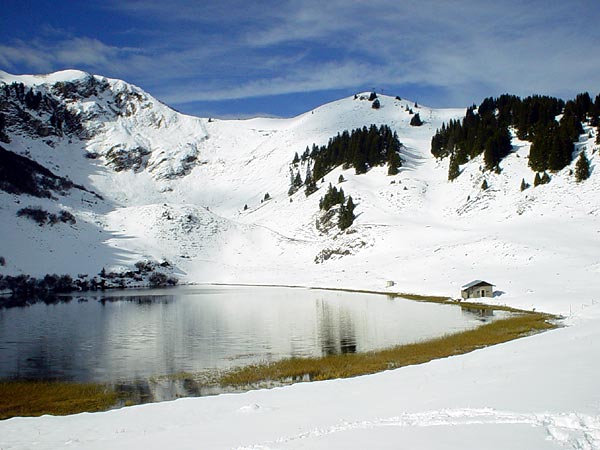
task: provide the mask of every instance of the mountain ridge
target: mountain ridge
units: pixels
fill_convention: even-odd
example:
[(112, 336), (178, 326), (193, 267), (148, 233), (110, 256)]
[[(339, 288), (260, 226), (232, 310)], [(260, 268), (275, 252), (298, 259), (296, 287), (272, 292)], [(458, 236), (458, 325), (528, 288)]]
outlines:
[[(597, 197), (600, 179), (593, 169), (597, 162), (595, 129), (588, 124), (575, 149), (589, 148), (593, 172), (589, 180), (577, 184), (571, 175), (575, 162), (553, 175), (550, 184), (520, 191), (522, 178), (532, 183), (535, 172), (526, 165), (530, 143), (513, 137), (513, 151), (502, 160), (500, 173), (484, 170), (483, 156), (477, 156), (461, 166), (462, 174), (452, 182), (447, 181), (449, 159), (437, 160), (430, 153), (431, 138), (444, 122), (463, 117), (466, 109), (433, 109), (396, 97), (378, 95), (379, 109), (365, 92), (332, 102), (292, 118), (231, 120), (200, 118), (179, 114), (133, 85), (82, 72), (64, 72), (44, 77), (11, 77), (1, 73), (2, 115), (20, 110), (54, 131), (44, 136), (19, 129), (14, 116), (5, 128), (10, 139), (6, 148), (101, 194), (102, 200), (77, 193), (39, 200), (0, 191), (2, 233), (13, 241), (0, 250), (7, 263), (0, 271), (6, 274), (85, 273), (93, 275), (102, 270), (127, 270), (140, 260), (168, 261), (173, 272), (188, 282), (235, 282), (332, 286), (383, 289), (386, 280), (393, 280), (403, 291), (455, 295), (458, 287), (473, 278), (492, 279), (506, 294), (499, 299), (518, 306), (528, 306), (528, 279), (538, 280), (555, 265), (561, 268), (557, 283), (566, 276), (585, 281), (600, 268), (593, 254), (586, 252), (578, 259), (567, 243), (571, 239), (575, 248), (589, 248), (597, 242)], [(288, 197), (293, 155), (314, 144), (325, 145), (336, 133), (372, 125), (387, 125), (399, 134), (403, 164), (397, 176), (388, 176), (383, 167), (373, 167), (365, 174), (357, 175), (352, 168), (337, 167), (316, 183), (319, 191), (307, 197), (302, 189)], [(343, 188), (357, 203), (355, 223), (344, 232), (334, 228), (324, 231), (315, 225), (321, 215), (319, 201), (329, 184)], [(67, 210), (78, 219), (75, 226), (40, 227), (15, 214), (25, 206), (38, 206), (51, 211)], [(28, 90), (49, 97), (40, 101), (66, 110), (83, 131), (63, 131), (50, 123), (53, 109), (23, 107)], [(20, 99), (5, 80), (13, 82), (48, 80), (52, 82), (25, 85)], [(566, 301), (550, 294), (549, 308), (564, 311)], [(557, 284), (537, 285), (533, 288), (549, 294)], [(571, 235), (568, 240), (552, 229), (558, 224)], [(424, 125), (410, 126), (413, 115), (418, 112)], [(484, 179), (489, 189), (480, 189)]]

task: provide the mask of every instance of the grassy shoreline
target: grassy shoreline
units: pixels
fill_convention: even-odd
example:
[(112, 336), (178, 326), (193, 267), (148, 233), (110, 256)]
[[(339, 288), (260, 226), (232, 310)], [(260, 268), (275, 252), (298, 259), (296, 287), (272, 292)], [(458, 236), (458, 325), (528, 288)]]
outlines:
[[(359, 376), (470, 352), (475, 350), (555, 328), (558, 317), (545, 313), (525, 311), (503, 306), (457, 301), (444, 297), (372, 291), (313, 287), (308, 289), (333, 290), (346, 292), (376, 294), (411, 300), (459, 306), (474, 309), (507, 311), (513, 313), (510, 317), (492, 322), (473, 329), (451, 334), (434, 339), (365, 353), (335, 355), (313, 358), (292, 358), (271, 363), (259, 364), (237, 368), (215, 376), (209, 381), (204, 378), (205, 387), (217, 387), (224, 392), (239, 391), (311, 381)], [(115, 407), (118, 403), (128, 405), (136, 403), (106, 385), (57, 382), (0, 381), (0, 420), (17, 416), (37, 416), (45, 414), (64, 415), (85, 412), (104, 411)], [(197, 374), (176, 374), (159, 378), (186, 380), (195, 380)]]
[(505, 319), (501, 319), (476, 328), (426, 341), (403, 345), (383, 350), (364, 353), (333, 355), (315, 358), (291, 358), (267, 364), (261, 364), (242, 367), (228, 372), (221, 377), (220, 384), (224, 387), (241, 387), (250, 389), (272, 385), (290, 384), (294, 382), (324, 380), (338, 378), (345, 378), (375, 373), (380, 371), (428, 362), (432, 360), (467, 353), (472, 351), (545, 331), (557, 327), (553, 322), (554, 316), (541, 313), (520, 313)]
[(100, 384), (85, 384), (81, 383), (32, 381), (2, 381), (0, 385), (0, 419), (5, 419), (17, 416), (38, 416), (47, 414), (58, 415), (65, 415), (83, 412), (105, 411), (114, 406), (118, 400), (118, 393)]

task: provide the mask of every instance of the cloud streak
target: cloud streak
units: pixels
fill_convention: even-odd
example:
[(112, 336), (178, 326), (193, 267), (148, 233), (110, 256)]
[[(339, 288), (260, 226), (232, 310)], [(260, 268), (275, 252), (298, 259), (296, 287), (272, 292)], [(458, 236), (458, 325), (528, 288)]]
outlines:
[(44, 42), (38, 39), (27, 42), (20, 40), (16, 41), (11, 45), (0, 45), (0, 65), (10, 69), (25, 65), (36, 71), (45, 71), (54, 70), (58, 66), (81, 67), (103, 69), (112, 68), (120, 62), (123, 58), (127, 58), (139, 51), (131, 48), (120, 48), (107, 45), (98, 40), (85, 37), (75, 37), (73, 38), (65, 38), (53, 43)]
[[(44, 41), (39, 37), (0, 44), (0, 64), (9, 70), (22, 67), (44, 71), (59, 69), (65, 66), (82, 68), (139, 84), (168, 103), (176, 105), (340, 89), (362, 89), (373, 86), (399, 90), (417, 85), (436, 94), (428, 101), (438, 107), (457, 101), (462, 106), (478, 101), (484, 96), (508, 92), (524, 95), (537, 92), (558, 95), (572, 95), (579, 91), (597, 89), (597, 75), (600, 71), (600, 35), (596, 26), (600, 18), (600, 7), (592, 1), (554, 3), (538, 0), (523, 3), (515, 0), (466, 0), (459, 2), (428, 0), (315, 1), (253, 2), (230, 0), (210, 4), (188, 0), (169, 2), (147, 0), (106, 3), (102, 12), (126, 18), (127, 30), (118, 30), (110, 37), (88, 36), (81, 32)], [(132, 37), (136, 28), (143, 31), (143, 37), (134, 42)]]

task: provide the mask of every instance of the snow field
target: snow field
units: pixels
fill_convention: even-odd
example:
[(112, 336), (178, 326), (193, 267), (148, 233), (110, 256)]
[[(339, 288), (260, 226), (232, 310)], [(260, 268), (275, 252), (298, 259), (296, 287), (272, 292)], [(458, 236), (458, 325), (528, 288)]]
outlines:
[[(481, 172), (481, 156), (462, 166), (460, 178), (447, 182), (448, 160), (437, 161), (429, 154), (430, 137), (444, 121), (464, 115), (464, 109), (436, 110), (380, 95), (381, 109), (373, 110), (370, 102), (349, 97), (290, 119), (208, 120), (179, 115), (139, 89), (118, 80), (106, 80), (111, 89), (88, 101), (74, 101), (68, 106), (86, 116), (86, 126), (95, 133), (90, 141), (50, 136), (51, 144), (17, 134), (5, 148), (31, 157), (52, 170), (104, 196), (103, 202), (77, 190), (54, 201), (0, 194), (0, 233), (4, 238), (0, 253), (8, 261), (3, 273), (97, 273), (101, 268), (124, 267), (146, 258), (169, 260), (184, 281), (198, 283), (225, 282), (351, 288), (385, 291), (388, 279), (397, 282), (389, 291), (458, 297), (461, 285), (476, 278), (493, 282), (499, 295), (490, 302), (566, 315), (568, 327), (464, 355), (364, 377), (298, 385), (278, 389), (171, 402), (61, 418), (11, 419), (0, 423), (0, 447), (4, 449), (105, 448), (315, 449), (324, 448), (544, 448), (600, 449), (599, 333), (600, 315), (600, 225), (598, 153), (593, 129), (587, 128), (576, 149), (585, 150), (593, 168), (591, 178), (578, 185), (570, 173), (575, 163), (553, 175), (551, 183), (519, 191), (522, 178), (532, 185), (535, 174), (527, 166), (528, 143), (514, 140), (515, 151), (501, 163), (502, 173)], [(295, 152), (302, 153), (307, 146), (325, 144), (335, 133), (372, 124), (390, 124), (404, 145), (401, 173), (389, 178), (385, 168), (374, 168), (363, 176), (338, 168), (324, 178), (317, 193), (307, 198), (302, 190), (288, 198), (289, 167)], [(355, 224), (346, 232), (321, 232), (315, 227), (319, 200), (330, 182), (335, 186), (341, 172), (346, 180), (341, 186), (357, 203)], [(78, 218), (75, 226), (40, 227), (16, 216), (16, 210), (29, 205), (68, 209)], [(117, 144), (131, 150), (139, 145), (149, 150), (141, 170), (115, 172), (107, 163), (106, 154)], [(89, 77), (82, 72), (67, 72), (41, 77), (16, 77), (0, 72), (0, 79), (49, 88), (49, 83)], [(350, 252), (315, 264), (315, 257), (324, 249)], [(426, 122), (422, 127), (410, 127), (408, 105)], [(96, 160), (84, 158), (89, 151), (100, 155)], [(485, 178), (490, 188), (480, 190)]]

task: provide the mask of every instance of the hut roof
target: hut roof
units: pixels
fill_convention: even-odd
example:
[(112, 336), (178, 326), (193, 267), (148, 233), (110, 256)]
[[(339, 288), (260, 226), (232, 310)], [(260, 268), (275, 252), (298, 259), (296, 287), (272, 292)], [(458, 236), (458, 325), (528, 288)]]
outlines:
[(494, 285), (488, 282), (481, 280), (475, 280), (471, 282), (462, 286), (462, 289), (468, 289), (472, 287), (479, 286), (494, 286)]

